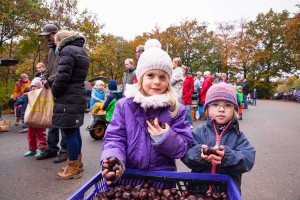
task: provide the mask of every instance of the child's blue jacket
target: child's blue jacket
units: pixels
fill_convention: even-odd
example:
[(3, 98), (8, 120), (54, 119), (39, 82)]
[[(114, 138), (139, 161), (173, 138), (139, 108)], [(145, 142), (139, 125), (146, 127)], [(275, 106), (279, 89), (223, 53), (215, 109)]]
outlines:
[(14, 105), (16, 106), (21, 105), (22, 105), (22, 107), (21, 114), (24, 115), (27, 107), (28, 101), (28, 95), (26, 94), (21, 95), (23, 96), (18, 97)]
[[(224, 156), (220, 165), (217, 164), (216, 173), (223, 174), (227, 174), (231, 176), (240, 192), (241, 192), (241, 181), (242, 173), (247, 172), (251, 170), (254, 164), (255, 160), (255, 156), (256, 150), (249, 142), (245, 135), (239, 130), (239, 126), (237, 120), (233, 120), (226, 131), (221, 138), (220, 145), (223, 145), (225, 148), (225, 152)], [(194, 172), (200, 172), (211, 173), (212, 166), (211, 163), (201, 158), (201, 145), (204, 144), (211, 147), (215, 146), (216, 140), (216, 135), (214, 131), (213, 123), (213, 119), (208, 119), (205, 125), (196, 128), (193, 134), (193, 139), (194, 139), (192, 147), (188, 149), (187, 153), (181, 160)]]

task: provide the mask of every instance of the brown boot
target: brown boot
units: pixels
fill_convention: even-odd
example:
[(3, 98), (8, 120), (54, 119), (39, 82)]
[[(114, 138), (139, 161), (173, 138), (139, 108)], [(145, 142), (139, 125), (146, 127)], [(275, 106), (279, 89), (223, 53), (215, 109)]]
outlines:
[(15, 122), (15, 126), (18, 126), (20, 121), (20, 117), (17, 117)]
[[(80, 172), (84, 171), (82, 160), (82, 154), (80, 154), (78, 155), (79, 165), (79, 170)], [(59, 170), (62, 171), (63, 171), (67, 168), (65, 167), (63, 167)], [(68, 158), (67, 163), (69, 160)]]
[(58, 172), (56, 177), (59, 179), (64, 179), (62, 180), (69, 179), (74, 179), (72, 178), (76, 179), (81, 177), (81, 174), (79, 168), (79, 164), (80, 166), (79, 160), (75, 160), (77, 161), (67, 161), (67, 168), (66, 166), (65, 170)]

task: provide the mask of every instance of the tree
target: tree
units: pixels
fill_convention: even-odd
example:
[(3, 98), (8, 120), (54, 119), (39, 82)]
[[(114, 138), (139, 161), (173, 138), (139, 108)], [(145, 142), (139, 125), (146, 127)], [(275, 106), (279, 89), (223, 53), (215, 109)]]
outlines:
[(20, 37), (25, 35), (35, 24), (39, 22), (43, 17), (47, 11), (45, 7), (43, 7), (44, 0), (1, 0), (0, 5), (0, 48), (2, 47), (3, 43), (9, 40), (16, 39), (20, 38)]
[(258, 40), (257, 42), (255, 55), (253, 56), (252, 71), (258, 74), (260, 74), (260, 78), (263, 78), (266, 83), (268, 83), (271, 77), (275, 77), (279, 75), (283, 72), (290, 72), (293, 70), (294, 66), (291, 61), (292, 54), (289, 50), (285, 48), (284, 43), (284, 35), (281, 35), (279, 30), (283, 27), (286, 22), (288, 18), (289, 13), (287, 11), (283, 11), (280, 13), (276, 13), (271, 9), (268, 13), (264, 14), (261, 13), (257, 16), (256, 21), (249, 21), (249, 28), (247, 32), (250, 36), (255, 38)]

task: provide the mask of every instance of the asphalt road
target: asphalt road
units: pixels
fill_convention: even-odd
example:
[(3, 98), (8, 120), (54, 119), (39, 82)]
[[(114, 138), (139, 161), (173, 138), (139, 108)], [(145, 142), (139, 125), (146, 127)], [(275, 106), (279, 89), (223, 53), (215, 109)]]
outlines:
[[(244, 110), (243, 120), (239, 122), (241, 130), (245, 132), (248, 138), (257, 150), (255, 167), (250, 172), (243, 175), (242, 184), (242, 195), (244, 200), (300, 200), (300, 135), (300, 103), (265, 100), (258, 100), (256, 107), (250, 105), (248, 110)], [(23, 154), (28, 150), (27, 143), (27, 134), (19, 133), (21, 127), (11, 126), (11, 131), (0, 133), (0, 200), (13, 200), (26, 199), (31, 200), (44, 199), (51, 200), (66, 199), (85, 183), (99, 171), (99, 158), (101, 153), (102, 141), (96, 141), (91, 138), (88, 132), (84, 130), (90, 122), (90, 115), (86, 113), (85, 124), (81, 129), (83, 141), (83, 159), (85, 171), (82, 174), (82, 178), (73, 180), (59, 180), (54, 177), (58, 170), (66, 163), (54, 164), (52, 159), (38, 161), (33, 157), (23, 157)], [(178, 171), (191, 171), (178, 160)], [(194, 121), (194, 127), (204, 123), (204, 121)], [(5, 115), (1, 118), (8, 119), (14, 119), (12, 115)]]

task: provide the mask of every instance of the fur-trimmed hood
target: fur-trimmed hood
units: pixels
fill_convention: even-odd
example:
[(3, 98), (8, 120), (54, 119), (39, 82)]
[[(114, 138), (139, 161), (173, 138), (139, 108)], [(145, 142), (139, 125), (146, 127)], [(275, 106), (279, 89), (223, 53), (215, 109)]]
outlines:
[(75, 35), (74, 35), (67, 37), (63, 39), (62, 39), (58, 46), (58, 48), (60, 51), (66, 46), (70, 44), (81, 47), (83, 47), (85, 43), (85, 39), (84, 36), (77, 34)]
[(151, 96), (144, 96), (138, 89), (136, 84), (132, 85), (131, 84), (127, 84), (124, 92), (124, 96), (128, 98), (133, 98), (133, 101), (140, 104), (145, 110), (148, 108), (152, 107), (153, 108), (166, 107), (170, 105), (168, 98), (166, 94), (155, 95)]

